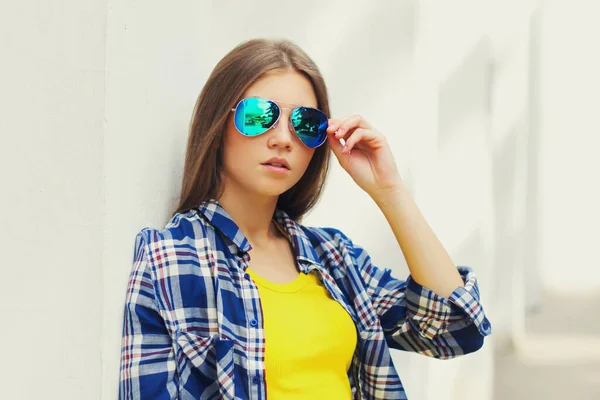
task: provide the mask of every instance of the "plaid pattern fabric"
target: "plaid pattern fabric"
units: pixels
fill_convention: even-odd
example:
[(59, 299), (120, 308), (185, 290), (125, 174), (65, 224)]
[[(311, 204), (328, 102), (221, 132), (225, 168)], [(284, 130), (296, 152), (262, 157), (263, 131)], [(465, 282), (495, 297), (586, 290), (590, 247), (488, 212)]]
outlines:
[[(187, 212), (176, 214), (162, 230), (145, 228), (136, 235), (133, 266), (127, 290), (122, 339), (119, 399), (266, 399), (265, 350), (266, 341), (258, 289), (245, 270), (249, 263), (250, 244), (227, 213), (216, 200), (210, 200)], [(348, 376), (355, 399), (406, 399), (404, 388), (392, 362), (389, 348), (419, 353), (431, 357), (446, 359), (473, 352), (481, 347), (485, 336), (491, 334), (491, 326), (480, 303), (477, 282), (472, 270), (466, 267), (457, 267), (466, 285), (459, 287), (446, 299), (421, 286), (409, 276), (406, 281), (393, 278), (389, 270), (374, 266), (368, 253), (337, 229), (302, 226), (277, 209), (273, 218), (291, 240), (301, 274), (316, 270), (332, 297), (340, 303), (352, 318), (357, 328), (358, 342)]]

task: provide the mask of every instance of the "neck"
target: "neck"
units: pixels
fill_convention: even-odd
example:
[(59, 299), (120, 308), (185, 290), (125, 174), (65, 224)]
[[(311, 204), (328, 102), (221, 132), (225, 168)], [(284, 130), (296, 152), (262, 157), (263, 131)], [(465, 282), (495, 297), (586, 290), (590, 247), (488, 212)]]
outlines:
[(246, 191), (238, 193), (234, 190), (232, 190), (230, 185), (217, 200), (234, 221), (244, 235), (249, 241), (253, 248), (260, 247), (265, 247), (275, 239), (281, 236), (276, 226), (272, 222), (278, 198), (277, 196), (269, 197), (251, 194)]

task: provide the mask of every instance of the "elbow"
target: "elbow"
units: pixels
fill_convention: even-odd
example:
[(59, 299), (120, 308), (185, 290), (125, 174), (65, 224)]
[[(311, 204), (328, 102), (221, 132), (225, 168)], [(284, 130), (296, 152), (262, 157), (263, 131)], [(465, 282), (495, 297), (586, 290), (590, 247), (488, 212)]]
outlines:
[(433, 357), (437, 359), (446, 360), (476, 352), (483, 347), (484, 341), (484, 337), (479, 330), (474, 324), (472, 324), (458, 332), (453, 332), (453, 338), (452, 345), (444, 348), (434, 354)]
[(462, 348), (464, 354), (468, 354), (473, 353), (477, 351), (483, 347), (484, 340), (484, 336), (481, 335), (477, 329), (475, 331), (471, 337), (464, 344)]
[(473, 353), (482, 348), (483, 346), (485, 337), (491, 335), (492, 331), (491, 325), (488, 319), (484, 317), (484, 319), (479, 326), (475, 323), (471, 323), (468, 327), (465, 328), (464, 351), (462, 352), (465, 354)]

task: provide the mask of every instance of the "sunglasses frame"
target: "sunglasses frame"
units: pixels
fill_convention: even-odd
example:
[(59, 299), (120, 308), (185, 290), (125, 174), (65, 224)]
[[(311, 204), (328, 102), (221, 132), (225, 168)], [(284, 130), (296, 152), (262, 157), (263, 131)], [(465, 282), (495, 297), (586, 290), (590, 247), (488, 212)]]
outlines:
[[(259, 134), (254, 136), (250, 136), (246, 135), (238, 129), (236, 124), (234, 123), (235, 128), (238, 132), (244, 136), (249, 137), (254, 137), (259, 136), (267, 132), (277, 124), (282, 114), (281, 110), (285, 109), (290, 111), (289, 118), (289, 123), (297, 137), (298, 137), (304, 146), (315, 149), (319, 147), (325, 143), (327, 139), (327, 135), (324, 136), (324, 140), (315, 147), (308, 146), (300, 137), (296, 130), (291, 121), (291, 117), (295, 109), (302, 108), (316, 110), (321, 113), (328, 119), (325, 113), (321, 110), (317, 108), (313, 107), (307, 107), (294, 104), (277, 101), (261, 97), (256, 96), (252, 96), (241, 99), (234, 108), (231, 108), (231, 112), (235, 112), (242, 102), (248, 99), (256, 99), (273, 102), (280, 110), (279, 114), (273, 124), (263, 132)], [(295, 106), (294, 108), (281, 107), (279, 104), (280, 103), (288, 105)]]

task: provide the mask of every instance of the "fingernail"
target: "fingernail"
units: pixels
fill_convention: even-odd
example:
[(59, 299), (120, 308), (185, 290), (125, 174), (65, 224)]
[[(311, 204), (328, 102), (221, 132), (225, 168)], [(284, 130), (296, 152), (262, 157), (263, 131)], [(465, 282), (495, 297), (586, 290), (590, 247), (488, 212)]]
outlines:
[(346, 153), (347, 151), (347, 145), (344, 145), (342, 149), (342, 153)]

